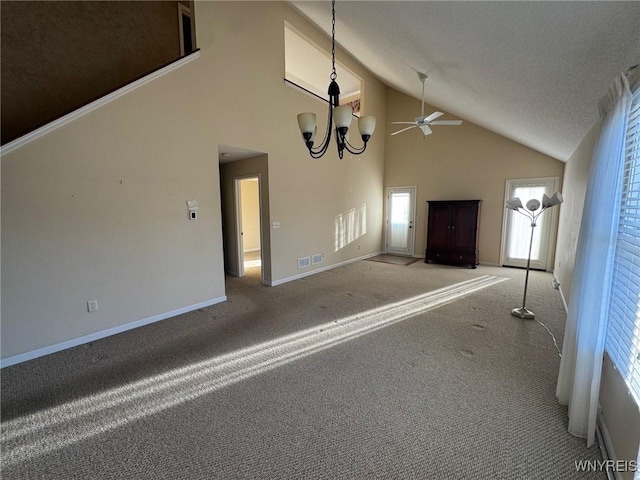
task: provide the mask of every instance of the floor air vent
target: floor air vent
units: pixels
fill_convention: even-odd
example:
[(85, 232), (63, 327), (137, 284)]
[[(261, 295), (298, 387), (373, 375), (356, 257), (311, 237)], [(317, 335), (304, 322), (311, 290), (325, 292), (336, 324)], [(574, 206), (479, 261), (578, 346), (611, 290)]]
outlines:
[(310, 266), (311, 262), (311, 261), (310, 257), (300, 257), (302, 258), (298, 258), (298, 268), (304, 268)]

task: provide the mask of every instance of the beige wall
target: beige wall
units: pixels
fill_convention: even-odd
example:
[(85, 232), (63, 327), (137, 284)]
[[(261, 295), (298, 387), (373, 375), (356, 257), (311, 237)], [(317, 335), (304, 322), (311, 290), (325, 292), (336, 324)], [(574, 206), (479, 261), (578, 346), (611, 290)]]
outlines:
[(592, 128), (572, 155), (566, 164), (564, 181), (562, 185), (563, 202), (560, 209), (556, 255), (554, 274), (559, 282), (562, 293), (568, 304), (571, 293), (571, 285), (573, 278), (578, 237), (583, 210), (587, 184), (593, 151), (600, 131), (600, 121)]
[[(575, 265), (575, 257), (587, 186), (594, 148), (602, 125), (598, 121), (593, 127), (567, 162), (562, 190), (564, 199), (560, 212), (557, 247), (554, 274), (560, 283), (560, 289), (567, 305), (570, 305), (571, 287)], [(610, 432), (616, 456), (621, 460), (636, 460), (640, 438), (640, 412), (633, 398), (629, 393), (625, 383), (619, 372), (614, 368), (608, 356), (605, 354), (600, 391), (600, 401), (603, 416)], [(628, 471), (622, 478), (632, 479), (633, 475)]]
[[(352, 157), (348, 154), (340, 161), (333, 145), (322, 159), (314, 160), (309, 157), (297, 125), (296, 115), (304, 110), (316, 112), (321, 132), (325, 127), (326, 105), (310, 96), (284, 84), (284, 19), (320, 46), (330, 51), (330, 39), (313, 28), (284, 3), (260, 2), (203, 2), (196, 4), (197, 31), (202, 63), (206, 73), (197, 77), (193, 86), (207, 93), (211, 108), (205, 122), (221, 143), (267, 153), (269, 158), (270, 220), (280, 223), (280, 229), (271, 229), (272, 279), (277, 282), (378, 251), (381, 243), (384, 137), (375, 134), (365, 155)], [(376, 115), (383, 124), (384, 113), (385, 87), (358, 63), (338, 50), (337, 59), (365, 81), (366, 113)], [(335, 249), (336, 217), (364, 204), (367, 205), (367, 234), (340, 249)], [(320, 252), (324, 254), (324, 263), (302, 270), (297, 269), (297, 258)], [(264, 119), (257, 128), (248, 128), (247, 120)], [(219, 70), (224, 65), (224, 76)]]
[(67, 1), (27, 2), (2, 2), (1, 14), (2, 64), (1, 74), (2, 88), (2, 144), (6, 143), (78, 107), (179, 57), (180, 48), (177, 1), (131, 1), (123, 2), (103, 1), (89, 2)]
[[(224, 296), (217, 157), (217, 145), (193, 128), (194, 114), (198, 107), (198, 99), (184, 87), (190, 76), (196, 74), (197, 65), (192, 63), (179, 70), (145, 86), (29, 144), (2, 157), (2, 356), (6, 358), (204, 302), (209, 302)], [(199, 201), (198, 221), (188, 220), (186, 200)], [(86, 301), (98, 299), (100, 311), (88, 314)]]
[[(4, 359), (224, 297), (224, 280), (218, 146), (225, 143), (269, 154), (269, 216), (282, 227), (271, 231), (272, 280), (280, 281), (381, 250), (384, 136), (374, 136), (365, 155), (339, 160), (333, 146), (321, 161), (309, 158), (297, 127), (296, 113), (315, 110), (321, 123), (326, 113), (326, 105), (284, 84), (284, 20), (329, 50), (331, 40), (308, 25), (285, 2), (202, 2), (195, 5), (200, 58), (39, 139), (2, 157), (2, 354)], [(365, 108), (384, 124), (385, 87), (353, 59), (338, 50), (337, 59), (366, 81)], [(336, 220), (340, 215), (366, 204), (366, 234), (336, 250)], [(297, 257), (324, 252), (324, 263), (301, 271), (297, 267)], [(199, 201), (198, 221), (188, 221), (186, 199)], [(86, 301), (98, 299), (101, 310), (87, 314)]]
[[(387, 90), (385, 187), (417, 186), (417, 205), (415, 255), (423, 256), (426, 243), (427, 200), (482, 199), (479, 235), (479, 255), (481, 263), (499, 264), (504, 206), (505, 184), (507, 179), (546, 177), (563, 177), (564, 163), (466, 121), (460, 126), (433, 126), (433, 134), (423, 138), (417, 128), (394, 136), (389, 134), (402, 128), (389, 122), (411, 120), (421, 112), (421, 102), (391, 89)], [(426, 104), (425, 114), (440, 109)], [(444, 115), (441, 119), (454, 119), (452, 115)]]

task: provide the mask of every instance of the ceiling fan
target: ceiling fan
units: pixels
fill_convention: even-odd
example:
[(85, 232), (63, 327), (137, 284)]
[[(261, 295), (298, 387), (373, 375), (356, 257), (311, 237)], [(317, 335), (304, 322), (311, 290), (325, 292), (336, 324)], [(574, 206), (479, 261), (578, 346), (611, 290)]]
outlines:
[(424, 87), (425, 83), (428, 78), (426, 74), (418, 72), (418, 77), (422, 84), (422, 108), (421, 115), (417, 117), (412, 121), (408, 122), (392, 122), (392, 124), (405, 125), (412, 125), (398, 131), (391, 133), (392, 136), (414, 128), (419, 127), (423, 134), (423, 138), (432, 133), (433, 133), (429, 125), (458, 125), (462, 124), (462, 120), (435, 120), (444, 114), (441, 112), (437, 111), (427, 116), (424, 115), (424, 108), (425, 104), (424, 95)]

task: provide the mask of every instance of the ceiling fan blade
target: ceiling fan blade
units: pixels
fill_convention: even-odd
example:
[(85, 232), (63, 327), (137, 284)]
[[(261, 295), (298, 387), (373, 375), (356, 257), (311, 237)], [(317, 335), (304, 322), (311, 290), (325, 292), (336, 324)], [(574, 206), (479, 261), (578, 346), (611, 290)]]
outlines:
[(407, 127), (398, 131), (394, 132), (390, 134), (392, 136), (401, 133), (405, 131), (416, 127), (416, 125), (411, 125), (413, 126)]
[(462, 120), (442, 120), (440, 121), (436, 121), (429, 123), (432, 125), (460, 125), (463, 123)]
[(406, 122), (399, 121), (395, 122), (391, 122), (391, 124), (402, 124), (411, 125), (415, 125), (416, 122), (412, 121), (414, 122)]
[(439, 111), (434, 112), (426, 117), (425, 121), (428, 123), (438, 118), (444, 114), (443, 112), (437, 112)]
[(422, 130), (423, 136), (426, 136), (431, 134), (432, 132), (428, 125), (424, 125), (419, 128)]

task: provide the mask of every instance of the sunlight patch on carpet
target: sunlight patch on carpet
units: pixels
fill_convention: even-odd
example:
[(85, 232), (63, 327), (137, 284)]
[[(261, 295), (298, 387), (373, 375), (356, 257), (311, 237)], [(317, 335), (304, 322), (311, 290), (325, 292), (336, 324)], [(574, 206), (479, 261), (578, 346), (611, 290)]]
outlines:
[(10, 464), (27, 461), (32, 457), (45, 454), (111, 430), (202, 396), (307, 356), (434, 309), (480, 290), (508, 280), (503, 277), (485, 275), (477, 278), (353, 315), (214, 358), (146, 378), (129, 384), (2, 423), (2, 449), (3, 463)]

